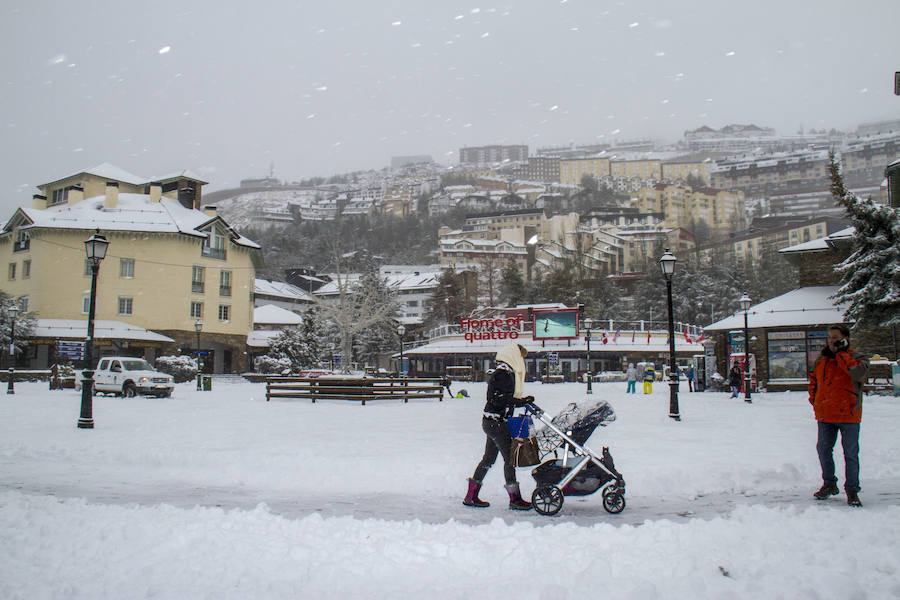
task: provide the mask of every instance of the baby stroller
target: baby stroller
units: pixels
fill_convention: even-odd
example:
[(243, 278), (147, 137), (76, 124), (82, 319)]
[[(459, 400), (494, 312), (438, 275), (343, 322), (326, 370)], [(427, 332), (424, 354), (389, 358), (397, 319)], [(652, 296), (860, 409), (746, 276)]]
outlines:
[(537, 513), (549, 516), (561, 511), (565, 496), (579, 496), (592, 494), (602, 488), (603, 507), (610, 513), (617, 514), (625, 509), (625, 483), (622, 475), (616, 470), (611, 454), (606, 446), (599, 455), (584, 444), (596, 428), (615, 420), (615, 414), (608, 402), (602, 400), (583, 404), (571, 403), (561, 412), (551, 419), (538, 407), (533, 404), (526, 405), (526, 412), (533, 414), (545, 427), (535, 433), (542, 462), (532, 470), (532, 475), (538, 485), (532, 495), (532, 504)]

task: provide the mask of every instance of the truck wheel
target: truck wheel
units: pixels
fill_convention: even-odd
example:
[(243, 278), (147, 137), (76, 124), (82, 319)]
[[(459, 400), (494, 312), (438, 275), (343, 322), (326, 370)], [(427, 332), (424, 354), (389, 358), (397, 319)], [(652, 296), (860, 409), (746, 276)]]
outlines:
[(123, 396), (129, 398), (136, 397), (136, 392), (134, 384), (130, 383), (126, 383), (123, 387)]

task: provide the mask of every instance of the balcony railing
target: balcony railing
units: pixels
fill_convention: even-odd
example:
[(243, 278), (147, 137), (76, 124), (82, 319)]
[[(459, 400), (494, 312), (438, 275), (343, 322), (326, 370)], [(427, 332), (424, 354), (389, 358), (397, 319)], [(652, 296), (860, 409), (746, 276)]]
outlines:
[(13, 252), (19, 252), (29, 250), (30, 246), (30, 239), (26, 239), (24, 240), (19, 240), (15, 242), (14, 241)]
[(201, 246), (201, 255), (205, 257), (223, 260), (227, 259), (226, 258), (226, 250), (205, 246)]
[(193, 281), (191, 287), (193, 293), (203, 293), (204, 291), (204, 284), (203, 282), (199, 282)]
[(231, 287), (229, 286), (220, 286), (219, 291), (219, 295), (222, 296), (231, 296)]

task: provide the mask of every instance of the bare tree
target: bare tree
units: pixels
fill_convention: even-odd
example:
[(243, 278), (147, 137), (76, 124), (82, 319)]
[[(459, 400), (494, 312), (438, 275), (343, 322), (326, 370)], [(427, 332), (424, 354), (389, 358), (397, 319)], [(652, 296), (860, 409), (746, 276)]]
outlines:
[(335, 263), (335, 280), (337, 295), (329, 299), (316, 298), (316, 304), (322, 316), (335, 324), (339, 334), (341, 351), (345, 359), (342, 366), (342, 372), (349, 372), (352, 355), (354, 338), (363, 332), (396, 318), (398, 310), (396, 293), (388, 287), (386, 280), (380, 277), (373, 262), (359, 280), (345, 272), (345, 264), (337, 242), (332, 244)]

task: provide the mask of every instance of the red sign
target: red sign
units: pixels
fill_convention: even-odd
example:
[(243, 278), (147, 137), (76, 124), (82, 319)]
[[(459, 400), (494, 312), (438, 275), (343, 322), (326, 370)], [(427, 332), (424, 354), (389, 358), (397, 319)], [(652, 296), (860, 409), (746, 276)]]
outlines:
[(522, 320), (522, 314), (516, 316), (507, 318), (479, 319), (461, 318), (460, 325), (464, 332), (464, 337), (468, 342), (472, 343), (476, 340), (495, 340), (518, 339)]

